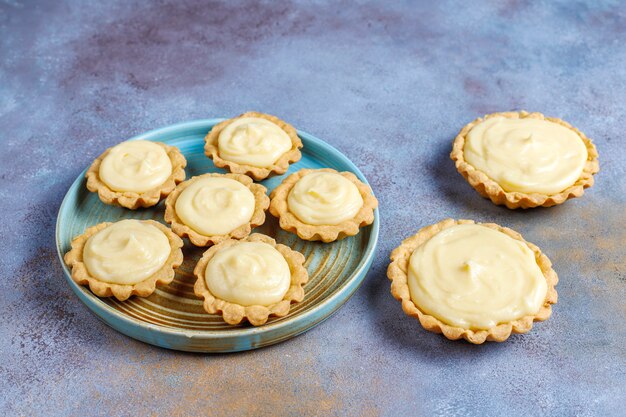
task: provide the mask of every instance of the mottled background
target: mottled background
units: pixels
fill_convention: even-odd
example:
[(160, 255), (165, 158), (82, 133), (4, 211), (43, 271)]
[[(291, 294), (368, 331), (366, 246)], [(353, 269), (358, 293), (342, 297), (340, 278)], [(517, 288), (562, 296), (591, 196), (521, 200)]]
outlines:
[[(626, 113), (626, 6), (617, 2), (536, 2), (514, 1), (396, 3), (283, 2), (217, 2), (39, 1), (1, 0), (0, 5), (0, 279), (0, 412), (4, 415), (272, 414), (277, 415), (617, 415), (623, 412), (626, 378), (626, 232), (625, 127)], [(367, 279), (355, 296), (332, 318), (296, 339), (260, 350), (228, 355), (185, 354), (153, 347), (123, 336), (100, 322), (70, 291), (56, 256), (53, 229), (60, 202), (73, 180), (104, 148), (149, 129), (191, 119), (234, 116), (250, 108), (275, 114), (338, 147), (363, 170), (380, 200), (382, 223), (379, 250)], [(475, 346), (424, 332), (418, 322), (405, 317), (390, 293), (385, 271), (390, 250), (419, 228), (447, 217), (492, 221), (512, 227), (545, 250), (559, 275), (559, 301), (550, 320), (536, 325), (529, 335), (511, 337), (506, 343)], [(479, 197), (459, 175), (448, 157), (452, 139), (464, 124), (485, 113), (512, 109), (538, 111), (570, 121), (595, 141), (601, 155), (601, 171), (594, 186), (581, 198), (554, 208), (512, 212)]]

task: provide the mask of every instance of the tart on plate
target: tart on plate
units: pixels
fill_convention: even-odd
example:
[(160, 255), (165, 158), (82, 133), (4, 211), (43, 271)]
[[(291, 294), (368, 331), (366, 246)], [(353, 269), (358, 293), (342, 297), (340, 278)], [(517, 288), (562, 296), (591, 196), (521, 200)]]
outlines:
[(593, 185), (594, 175), (599, 171), (598, 154), (592, 142), (580, 131), (562, 120), (545, 116), (539, 113), (519, 112), (493, 113), (477, 119), (465, 126), (456, 137), (450, 156), (460, 173), (480, 195), (491, 200), (494, 204), (503, 205), (511, 209), (519, 208), (548, 207), (563, 203), (568, 199), (581, 196), (585, 189)]
[(300, 149), (303, 145), (294, 127), (274, 116), (256, 112), (247, 112), (237, 117), (226, 120), (214, 126), (205, 138), (205, 153), (217, 167), (224, 168), (233, 173), (248, 175), (258, 181), (262, 180), (272, 175), (283, 174), (288, 170), (290, 164), (301, 159)]
[(242, 240), (229, 239), (212, 247), (205, 252), (193, 271), (197, 279), (194, 288), (195, 294), (204, 299), (203, 304), (205, 310), (210, 314), (221, 314), (225, 322), (234, 325), (246, 320), (255, 326), (265, 324), (270, 316), (284, 317), (288, 314), (292, 302), (301, 302), (304, 298), (303, 286), (308, 280), (308, 274), (303, 264), (305, 259), (302, 254), (282, 244), (278, 244), (269, 236), (255, 233)]
[(65, 254), (64, 261), (71, 270), (71, 277), (78, 285), (88, 285), (92, 292), (99, 297), (115, 297), (122, 302), (132, 295), (146, 297), (154, 292), (156, 286), (169, 284), (175, 276), (175, 269), (182, 264), (183, 258), (182, 249), (183, 241), (167, 227), (153, 220), (141, 220), (127, 219), (112, 223), (101, 223), (88, 229), (82, 234), (74, 238), (71, 243), (71, 250)]
[(417, 319), (426, 330), (444, 335), (447, 339), (456, 340), (462, 338), (474, 344), (480, 344), (486, 341), (504, 342), (512, 333), (526, 333), (532, 328), (533, 322), (547, 320), (551, 314), (551, 305), (557, 303), (557, 293), (555, 289), (558, 279), (549, 259), (534, 245), (524, 240), (520, 233), (493, 223), (477, 224), (470, 220), (457, 220), (447, 219), (438, 223), (421, 229), (413, 236), (406, 239), (392, 252), (387, 274), (391, 282), (391, 293), (402, 305), (403, 311), (408, 315)]
[(190, 179), (178, 185), (174, 191), (167, 198), (165, 204), (165, 221), (171, 224), (172, 229), (179, 237), (187, 237), (195, 246), (209, 246), (231, 238), (240, 239), (248, 236), (253, 228), (263, 224), (265, 220), (265, 211), (269, 205), (269, 199), (266, 193), (266, 188), (259, 184), (255, 184), (251, 178), (242, 174), (233, 174), (207, 173)]
[(360, 228), (371, 224), (374, 220), (374, 210), (378, 207), (378, 202), (369, 186), (363, 183), (352, 172), (339, 172), (330, 168), (320, 169), (303, 169), (287, 177), (270, 194), (271, 201), (269, 210), (275, 217), (279, 218), (279, 224), (282, 229), (297, 234), (302, 240), (332, 242), (358, 233)]
[(134, 140), (121, 143), (106, 150), (93, 162), (86, 174), (88, 191), (97, 193), (101, 201), (106, 204), (119, 206), (134, 210), (143, 207), (150, 207), (155, 205), (172, 191), (178, 183), (185, 179), (185, 172), (186, 160), (178, 148), (163, 143), (141, 140)]

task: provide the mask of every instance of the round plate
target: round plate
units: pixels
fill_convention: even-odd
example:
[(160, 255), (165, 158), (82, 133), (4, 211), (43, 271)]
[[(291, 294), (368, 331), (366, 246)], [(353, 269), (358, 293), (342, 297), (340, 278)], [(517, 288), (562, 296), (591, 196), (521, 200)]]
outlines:
[[(155, 207), (133, 211), (103, 204), (96, 195), (86, 189), (85, 171), (73, 183), (62, 202), (57, 219), (56, 236), (57, 250), (69, 285), (82, 302), (107, 324), (130, 337), (155, 345), (176, 350), (207, 352), (224, 352), (248, 350), (280, 342), (302, 333), (326, 319), (351, 297), (363, 280), (371, 264), (376, 249), (379, 227), (379, 215), (376, 209), (374, 224), (364, 228), (355, 236), (331, 243), (307, 242), (279, 228), (276, 219), (268, 213), (266, 223), (253, 231), (271, 235), (278, 241), (304, 254), (310, 278), (305, 287), (305, 298), (302, 302), (293, 304), (288, 315), (281, 318), (271, 318), (264, 326), (254, 327), (246, 323), (236, 326), (227, 325), (219, 315), (210, 315), (203, 310), (201, 300), (193, 294), (194, 279), (192, 270), (206, 248), (196, 248), (187, 241), (183, 249), (185, 260), (170, 285), (158, 287), (152, 295), (146, 298), (134, 297), (122, 302), (112, 298), (98, 298), (86, 287), (78, 285), (71, 279), (69, 271), (62, 258), (70, 248), (71, 238), (83, 233), (86, 228), (105, 221), (116, 221), (126, 218), (163, 220), (164, 207), (162, 202)], [(178, 147), (187, 159), (187, 178), (209, 172), (225, 172), (214, 166), (209, 158), (203, 154), (204, 137), (211, 128), (224, 119), (210, 119), (183, 123), (155, 130), (132, 138), (164, 142)], [(297, 132), (303, 142), (302, 159), (291, 166), (288, 173), (261, 182), (270, 191), (280, 183), (285, 176), (301, 169), (328, 167), (341, 171), (351, 171), (367, 184), (362, 173), (349, 159), (328, 144), (304, 132)]]

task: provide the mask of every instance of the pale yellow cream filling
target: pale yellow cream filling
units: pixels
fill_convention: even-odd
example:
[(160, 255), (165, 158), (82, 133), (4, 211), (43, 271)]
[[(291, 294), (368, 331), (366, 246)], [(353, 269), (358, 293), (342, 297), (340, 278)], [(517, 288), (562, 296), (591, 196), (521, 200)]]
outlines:
[(288, 195), (288, 208), (298, 219), (307, 224), (316, 225), (335, 225), (355, 217), (364, 204), (363, 199), (356, 185), (344, 177), (336, 173), (328, 172), (312, 172), (299, 179)]
[(122, 143), (112, 148), (102, 161), (99, 170), (99, 177), (108, 187), (115, 191), (145, 192), (164, 183), (172, 173), (172, 166), (171, 161), (166, 152), (161, 146), (149, 141), (137, 140)]
[(245, 306), (258, 305), (266, 306), (281, 301), (290, 287), (291, 275), (289, 266), (282, 254), (269, 244), (258, 242), (241, 242), (227, 248), (220, 250), (211, 258), (206, 267), (205, 276), (206, 283), (210, 292), (218, 298)]
[(263, 168), (267, 168), (273, 165), (282, 155), (290, 150), (292, 146), (292, 142), (289, 136), (282, 128), (270, 121), (262, 118), (252, 117), (244, 117), (236, 120), (225, 127), (220, 133), (218, 139), (218, 153), (222, 159), (242, 164)]
[(411, 298), (420, 309), (448, 324), (467, 329), (487, 329), (502, 323), (506, 323), (538, 312), (544, 302), (547, 291), (546, 281), (535, 259), (533, 251), (525, 244), (493, 229), (474, 224), (453, 226), (440, 232), (415, 250), (410, 259), (408, 281)]
[(473, 127), (468, 134), (464, 150), (464, 156), (467, 162), (493, 179), (507, 192), (541, 193), (549, 195), (558, 193), (575, 183), (581, 174), (588, 156), (585, 145), (581, 139), (574, 131), (551, 121), (530, 118), (516, 119), (501, 117), (494, 117), (486, 120)]
[(122, 284), (131, 285), (141, 282), (155, 273), (164, 265), (170, 254), (171, 250), (167, 236), (155, 226), (130, 219), (126, 219), (113, 224), (91, 236), (86, 242), (83, 253), (83, 261), (90, 275), (101, 281), (113, 284)]
[(210, 177), (197, 180), (182, 191), (175, 204), (175, 209), (178, 216), (185, 224), (197, 232), (207, 236), (224, 235), (249, 222), (253, 214), (255, 206), (255, 198), (252, 192), (243, 184), (230, 178)]

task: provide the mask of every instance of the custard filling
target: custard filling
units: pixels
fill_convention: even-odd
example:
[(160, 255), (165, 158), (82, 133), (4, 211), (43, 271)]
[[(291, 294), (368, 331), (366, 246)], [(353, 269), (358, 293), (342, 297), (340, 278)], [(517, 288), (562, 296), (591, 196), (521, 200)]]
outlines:
[(166, 152), (161, 146), (149, 141), (138, 140), (121, 143), (112, 148), (102, 161), (99, 170), (99, 177), (111, 190), (122, 192), (144, 192), (163, 184), (172, 173), (172, 166), (171, 161)]
[(411, 256), (409, 264), (408, 282), (411, 299), (420, 309), (447, 324), (467, 329), (486, 329), (530, 315), (536, 314), (543, 305), (547, 291), (547, 283), (535, 259), (534, 252), (524, 243), (496, 230), (473, 224), (453, 226), (440, 232), (416, 249)]
[(276, 124), (266, 119), (255, 117), (244, 117), (236, 120), (225, 127), (220, 133), (218, 139), (218, 153), (222, 159), (261, 168), (269, 168), (284, 154), (292, 148), (292, 141), (288, 134)]
[(255, 206), (255, 196), (244, 184), (230, 178), (208, 177), (195, 181), (182, 191), (175, 204), (175, 211), (182, 222), (197, 232), (206, 236), (224, 235), (247, 223), (251, 220)]
[(467, 162), (493, 179), (507, 192), (540, 193), (550, 195), (558, 193), (575, 183), (581, 175), (588, 156), (584, 142), (574, 131), (556, 123), (546, 120), (527, 118), (516, 119), (501, 117), (494, 117), (477, 124), (468, 132), (464, 152), (464, 156)]
[(287, 201), (289, 211), (295, 215), (302, 222), (313, 225), (335, 225), (355, 217), (364, 204), (363, 199), (356, 185), (338, 173), (326, 172), (312, 172), (299, 179), (290, 192)]
[(267, 306), (281, 301), (289, 289), (291, 281), (291, 274), (289, 266), (282, 254), (269, 244), (258, 242), (242, 242), (218, 251), (208, 262), (205, 273), (205, 281), (210, 292), (215, 296), (226, 301), (246, 306), (259, 305)]
[(171, 250), (167, 236), (155, 226), (141, 222), (137, 220), (128, 219), (114, 223), (91, 236), (86, 242), (83, 253), (83, 261), (90, 275), (101, 281), (113, 284), (128, 285), (139, 283), (154, 274), (164, 265), (170, 254)]

